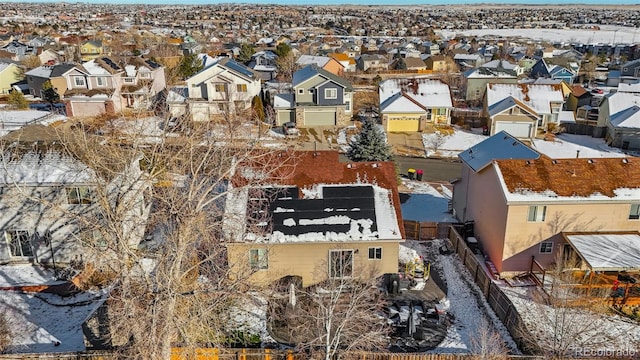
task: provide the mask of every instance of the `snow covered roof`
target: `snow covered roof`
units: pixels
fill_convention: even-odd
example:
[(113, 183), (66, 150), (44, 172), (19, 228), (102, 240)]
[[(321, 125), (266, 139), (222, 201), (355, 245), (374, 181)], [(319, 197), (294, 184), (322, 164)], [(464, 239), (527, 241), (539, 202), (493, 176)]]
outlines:
[(558, 121), (561, 123), (575, 123), (575, 113), (572, 111), (561, 110), (559, 113), (558, 117)]
[(460, 153), (459, 158), (475, 172), (482, 170), (494, 160), (503, 159), (536, 159), (540, 157), (539, 153), (504, 131), (502, 131), (496, 134)]
[(294, 102), (294, 95), (292, 94), (278, 94), (274, 96), (274, 102), (273, 107), (276, 108), (291, 108), (295, 107)]
[(94, 75), (105, 75), (103, 76), (111, 75), (109, 71), (106, 69), (100, 64), (95, 61), (97, 60), (90, 60), (90, 61), (83, 63), (83, 67), (86, 69), (89, 74)]
[(608, 103), (609, 115), (611, 116), (631, 107), (636, 106), (640, 106), (640, 96), (632, 93), (624, 92), (618, 92), (614, 93), (610, 93), (604, 96)]
[(529, 203), (534, 202), (551, 202), (602, 201), (606, 202), (619, 201), (628, 203), (640, 201), (640, 162), (635, 158), (600, 158), (590, 159), (584, 158), (552, 159), (542, 155), (539, 159), (523, 160), (497, 160), (493, 162), (501, 184), (503, 192), (508, 203), (519, 202)]
[(411, 79), (389, 79), (380, 83), (379, 90), (381, 109), (388, 107), (391, 103), (384, 103), (389, 99), (393, 97), (398, 97), (397, 93), (402, 93), (403, 97), (407, 98), (425, 108), (451, 108), (453, 105), (450, 90), (448, 85), (439, 80), (423, 78), (415, 78)]
[(592, 270), (599, 271), (613, 271), (640, 270), (640, 234), (636, 233), (621, 234), (617, 233), (588, 233), (584, 234), (562, 234), (568, 243), (575, 249), (578, 254), (588, 265)]
[(622, 83), (618, 84), (618, 92), (633, 93), (640, 93), (640, 82), (635, 82), (637, 83)]
[(634, 105), (626, 109), (617, 113), (611, 115), (609, 120), (614, 127), (619, 128), (631, 128), (636, 129), (640, 128), (640, 108), (638, 105)]
[[(251, 159), (258, 164), (273, 160), (278, 162), (277, 168), (267, 171), (240, 164), (232, 182), (232, 191), (227, 195), (225, 217), (226, 232), (232, 241), (288, 242), (341, 241), (402, 240), (404, 235), (393, 162), (375, 162), (345, 163), (339, 161), (338, 152), (330, 151), (317, 152), (307, 151), (296, 152), (284, 151), (265, 155), (268, 159)], [(252, 214), (261, 214), (255, 210), (266, 199), (269, 216), (253, 225), (249, 219), (253, 219)], [(250, 179), (259, 179), (268, 185), (261, 187), (250, 184)], [(263, 231), (254, 231), (256, 226)], [(259, 196), (263, 192), (268, 196)]]
[(96, 177), (95, 172), (78, 160), (54, 151), (50, 151), (43, 154), (39, 153), (31, 152), (22, 155), (16, 158), (14, 154), (6, 153), (3, 156), (6, 162), (0, 169), (0, 185), (7, 184), (43, 185), (58, 184), (78, 184), (95, 183)]
[(551, 114), (551, 103), (564, 103), (564, 96), (560, 85), (545, 85), (523, 84), (488, 84), (486, 94), (488, 107), (510, 96), (520, 101), (533, 109), (539, 114)]
[(331, 58), (327, 56), (302, 55), (296, 60), (296, 64), (297, 64), (304, 67), (304, 66), (314, 64), (320, 67), (323, 67), (327, 62), (331, 60)]

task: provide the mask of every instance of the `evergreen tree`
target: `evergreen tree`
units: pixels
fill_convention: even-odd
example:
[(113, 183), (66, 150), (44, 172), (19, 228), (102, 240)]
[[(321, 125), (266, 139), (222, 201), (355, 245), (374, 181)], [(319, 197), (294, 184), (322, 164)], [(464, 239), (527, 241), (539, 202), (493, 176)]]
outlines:
[(282, 42), (276, 46), (276, 48), (275, 52), (277, 56), (282, 58), (283, 57), (287, 56), (290, 52), (291, 50), (291, 46), (288, 44), (284, 42)]
[(12, 90), (9, 94), (7, 101), (9, 104), (14, 105), (16, 108), (21, 109), (27, 109), (28, 107), (28, 102), (22, 93), (22, 92), (16, 90)]
[(349, 144), (350, 147), (346, 155), (351, 161), (359, 162), (366, 161), (388, 161), (392, 159), (391, 147), (385, 141), (384, 135), (374, 123), (371, 119), (366, 119), (363, 123), (361, 131)]
[(237, 61), (242, 63), (244, 64), (248, 63), (251, 59), (252, 56), (255, 52), (254, 47), (249, 44), (245, 43), (241, 45), (241, 47), (239, 53), (236, 58)]
[(202, 69), (203, 65), (201, 59), (199, 59), (197, 54), (189, 54), (183, 56), (180, 60), (178, 67), (178, 75), (185, 79), (191, 77)]
[(252, 102), (252, 112), (253, 114), (259, 121), (264, 122), (265, 118), (265, 113), (263, 103), (261, 98), (257, 95), (253, 97)]
[(50, 80), (48, 80), (42, 84), (42, 100), (45, 101), (50, 104), (51, 107), (53, 107), (53, 104), (57, 103), (60, 101), (60, 97), (56, 90), (57, 89), (54, 89)]

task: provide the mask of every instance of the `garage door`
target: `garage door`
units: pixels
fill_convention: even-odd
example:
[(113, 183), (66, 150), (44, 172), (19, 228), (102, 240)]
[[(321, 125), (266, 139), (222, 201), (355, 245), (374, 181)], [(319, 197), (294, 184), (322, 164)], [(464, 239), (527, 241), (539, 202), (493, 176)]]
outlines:
[(305, 111), (305, 117), (304, 126), (310, 127), (315, 126), (331, 126), (336, 125), (336, 115), (335, 110), (323, 111), (319, 111)]
[(527, 138), (531, 137), (531, 132), (532, 124), (523, 122), (513, 122), (499, 121), (495, 123), (495, 129), (494, 134), (501, 131), (505, 131), (511, 135), (517, 138)]
[(278, 116), (276, 126), (280, 126), (287, 122), (295, 122), (295, 112), (292, 110), (279, 110), (278, 112)]
[(389, 118), (387, 125), (387, 132), (417, 132), (419, 129), (419, 119), (405, 118), (399, 119)]

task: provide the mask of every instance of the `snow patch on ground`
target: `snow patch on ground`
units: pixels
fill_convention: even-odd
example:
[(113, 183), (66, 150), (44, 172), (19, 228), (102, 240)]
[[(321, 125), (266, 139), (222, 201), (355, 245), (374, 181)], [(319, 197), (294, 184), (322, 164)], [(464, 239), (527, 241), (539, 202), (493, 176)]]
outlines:
[(267, 330), (267, 315), (266, 315), (268, 304), (267, 300), (261, 295), (256, 293), (249, 293), (246, 297), (241, 298), (237, 304), (229, 309), (229, 328), (237, 330), (250, 334), (259, 335), (263, 343), (275, 343), (275, 340), (273, 340)]
[(107, 290), (98, 292), (90, 291), (67, 297), (43, 293), (34, 294), (5, 291), (0, 292), (0, 312), (7, 316), (12, 334), (12, 341), (8, 352), (15, 353), (66, 352), (85, 351), (82, 325), (90, 316), (105, 300)]
[[(562, 313), (545, 304), (541, 304), (533, 300), (537, 291), (535, 287), (511, 287), (504, 285), (500, 288), (509, 298), (520, 315), (527, 328), (534, 338), (536, 343), (542, 346), (550, 346), (553, 339), (554, 326), (559, 326), (563, 320), (567, 336), (577, 334), (573, 347), (569, 355), (575, 355), (576, 351), (594, 351), (606, 349), (615, 351), (620, 350), (636, 350), (640, 348), (640, 325), (632, 320), (612, 314), (602, 314), (583, 309), (572, 309), (567, 313)], [(559, 316), (554, 321), (554, 315)], [(569, 344), (563, 340), (563, 344)]]
[(452, 323), (449, 327), (447, 335), (441, 344), (429, 353), (469, 353), (473, 351), (473, 341), (477, 339), (478, 334), (489, 325), (495, 333), (499, 334), (505, 345), (515, 354), (519, 354), (517, 346), (511, 337), (508, 331), (500, 321), (483, 298), (479, 301), (475, 294), (480, 292), (471, 279), (471, 276), (455, 254), (449, 255), (442, 255), (436, 252), (447, 240), (435, 240), (430, 242), (429, 246), (422, 246), (423, 242), (411, 241), (406, 242), (405, 245), (415, 250), (423, 257), (429, 259), (437, 258), (432, 271), (439, 271), (447, 286), (447, 299), (449, 303), (449, 313), (454, 316)]
[[(437, 133), (423, 134), (422, 139), (427, 156), (435, 156), (449, 158), (456, 157), (461, 152), (487, 139), (487, 136), (457, 129), (450, 135), (441, 135)], [(438, 142), (442, 142), (437, 146), (434, 145)], [(437, 139), (441, 136), (441, 140)]]

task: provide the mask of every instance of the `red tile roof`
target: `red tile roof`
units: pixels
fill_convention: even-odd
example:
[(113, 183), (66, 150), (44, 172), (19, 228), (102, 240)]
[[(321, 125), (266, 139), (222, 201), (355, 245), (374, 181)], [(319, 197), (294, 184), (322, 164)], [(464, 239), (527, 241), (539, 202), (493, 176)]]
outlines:
[(543, 156), (536, 160), (500, 160), (496, 161), (509, 192), (513, 193), (523, 190), (538, 192), (552, 191), (559, 196), (580, 196), (585, 197), (597, 194), (614, 197), (614, 190), (622, 188), (640, 188), (640, 159), (634, 158), (601, 158), (591, 159), (583, 158), (554, 160)]

